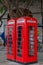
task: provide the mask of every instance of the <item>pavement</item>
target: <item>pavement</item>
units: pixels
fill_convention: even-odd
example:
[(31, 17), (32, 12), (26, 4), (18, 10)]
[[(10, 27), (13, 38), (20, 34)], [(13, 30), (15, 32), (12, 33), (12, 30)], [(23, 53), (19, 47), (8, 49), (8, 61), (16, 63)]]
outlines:
[[(12, 61), (12, 62), (7, 60), (6, 57), (6, 48), (4, 47), (0, 47), (0, 65), (22, 65), (24, 64), (20, 64)], [(27, 65), (43, 65), (43, 52), (39, 52), (38, 63), (30, 64)]]

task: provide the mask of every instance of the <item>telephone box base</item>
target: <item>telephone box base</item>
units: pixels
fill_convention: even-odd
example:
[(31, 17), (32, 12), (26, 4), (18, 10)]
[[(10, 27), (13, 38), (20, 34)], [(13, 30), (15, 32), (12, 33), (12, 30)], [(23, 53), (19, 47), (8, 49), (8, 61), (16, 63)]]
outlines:
[(16, 61), (17, 63), (25, 65), (31, 64), (38, 63), (38, 61), (26, 63), (24, 63)]
[(15, 60), (7, 59), (8, 60), (14, 62), (25, 65), (32, 64), (38, 63), (38, 61), (26, 63), (19, 62)]

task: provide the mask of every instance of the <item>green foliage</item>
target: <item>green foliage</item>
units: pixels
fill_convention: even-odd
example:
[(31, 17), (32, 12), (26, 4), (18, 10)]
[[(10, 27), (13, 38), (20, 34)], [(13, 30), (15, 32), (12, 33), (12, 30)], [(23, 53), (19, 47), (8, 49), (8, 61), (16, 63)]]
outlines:
[(0, 13), (3, 13), (5, 11), (5, 7), (3, 6), (4, 7), (0, 7)]
[(5, 7), (2, 3), (3, 0), (0, 0), (0, 14), (2, 14), (5, 10), (6, 8)]
[(0, 2), (1, 4), (3, 0), (0, 0)]

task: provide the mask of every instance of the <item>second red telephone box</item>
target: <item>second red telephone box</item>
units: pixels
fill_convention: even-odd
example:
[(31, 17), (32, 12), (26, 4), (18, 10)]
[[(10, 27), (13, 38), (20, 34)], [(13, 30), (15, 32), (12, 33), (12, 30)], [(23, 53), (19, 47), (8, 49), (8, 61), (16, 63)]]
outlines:
[(38, 60), (38, 38), (37, 40), (38, 35), (38, 31), (37, 30), (38, 27), (37, 24), (38, 26), (37, 21), (35, 18), (27, 17), (22, 17), (17, 19), (16, 28), (16, 60), (17, 62), (26, 63), (31, 63), (39, 61)]
[[(12, 60), (16, 60), (16, 41), (15, 36), (16, 38), (15, 34), (16, 36), (15, 28), (16, 24), (15, 19), (10, 19), (9, 21), (8, 19), (7, 30), (7, 59)], [(14, 33), (13, 31), (14, 29)]]

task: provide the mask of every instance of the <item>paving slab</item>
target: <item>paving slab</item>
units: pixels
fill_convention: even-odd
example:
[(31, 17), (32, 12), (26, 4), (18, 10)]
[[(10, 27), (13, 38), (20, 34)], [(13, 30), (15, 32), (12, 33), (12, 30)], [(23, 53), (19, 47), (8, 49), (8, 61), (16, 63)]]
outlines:
[[(12, 61), (12, 62), (7, 60), (6, 57), (6, 48), (2, 48), (0, 51), (0, 65), (22, 65), (24, 64), (17, 63)], [(27, 65), (43, 65), (43, 53), (40, 53), (39, 51), (39, 57), (38, 61), (40, 61), (38, 63), (30, 64)]]

